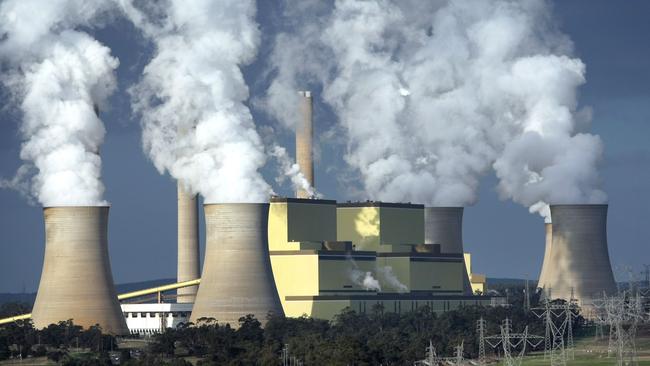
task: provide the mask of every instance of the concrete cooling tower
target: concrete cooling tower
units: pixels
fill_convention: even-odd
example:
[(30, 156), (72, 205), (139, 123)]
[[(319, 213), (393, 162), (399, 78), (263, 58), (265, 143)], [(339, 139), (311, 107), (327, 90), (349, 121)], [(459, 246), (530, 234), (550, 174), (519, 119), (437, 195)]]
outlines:
[(543, 281), (540, 281), (540, 287), (544, 288), (544, 293), (554, 298), (570, 299), (572, 294), (584, 308), (588, 308), (593, 298), (602, 297), (603, 293), (610, 295), (615, 294), (617, 290), (609, 259), (606, 228), (607, 214), (608, 205), (594, 205), (583, 204), (579, 205), (550, 205), (552, 223), (552, 242), (549, 259), (543, 263), (544, 274)]
[(204, 204), (206, 223), (206, 251), (201, 280), (190, 320), (195, 323), (201, 318), (214, 318), (221, 324), (229, 323), (232, 327), (237, 328), (239, 318), (251, 313), (264, 325), (266, 321), (267, 313), (283, 314), (271, 268), (268, 247), (268, 223), (269, 203), (230, 203), (228, 204)]
[[(188, 193), (179, 181), (177, 188), (178, 206), (177, 204), (178, 218), (178, 234), (177, 281), (182, 282), (196, 279), (200, 277), (199, 231), (198, 214), (197, 195)], [(193, 303), (199, 286), (192, 286), (177, 290), (177, 303)]]
[(98, 323), (105, 332), (117, 335), (129, 334), (116, 294), (112, 277), (108, 252), (107, 231), (109, 207), (46, 207), (44, 211), (46, 244), (44, 262), (37, 295), (32, 312), (32, 318), (36, 328), (44, 328), (50, 324), (72, 319), (74, 323), (87, 328)]
[[(313, 121), (312, 116), (313, 108), (311, 92), (307, 91), (300, 91), (300, 118), (296, 127), (296, 160), (301, 172), (312, 187), (314, 186), (313, 153), (312, 147), (313, 129)], [(303, 189), (299, 189), (296, 193), (297, 198), (310, 198), (308, 192)]]
[(548, 271), (546, 266), (550, 264), (550, 258), (552, 247), (552, 223), (545, 223), (545, 249), (543, 263), (538, 282), (538, 288), (543, 288), (543, 285), (546, 281), (546, 276)]
[[(462, 229), (463, 207), (425, 207), (424, 212), (424, 222), (425, 228), (424, 233), (425, 245), (439, 245), (441, 254), (457, 254), (462, 257), (464, 253), (462, 235)], [(464, 291), (467, 295), (472, 293), (471, 286), (467, 273), (463, 270), (463, 279)]]

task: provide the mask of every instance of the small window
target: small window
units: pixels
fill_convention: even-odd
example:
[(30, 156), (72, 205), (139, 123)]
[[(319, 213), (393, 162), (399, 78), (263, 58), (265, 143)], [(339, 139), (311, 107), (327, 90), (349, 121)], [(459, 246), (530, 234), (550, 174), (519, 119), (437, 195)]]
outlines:
[(152, 318), (156, 317), (156, 313), (150, 312), (149, 311), (148, 315), (151, 319)]

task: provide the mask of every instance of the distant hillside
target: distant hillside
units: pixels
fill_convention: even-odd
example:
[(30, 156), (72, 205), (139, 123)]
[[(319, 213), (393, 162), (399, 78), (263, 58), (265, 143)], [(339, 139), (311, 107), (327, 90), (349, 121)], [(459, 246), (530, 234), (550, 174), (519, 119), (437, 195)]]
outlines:
[[(507, 278), (487, 278), (488, 287), (497, 285), (498, 286), (525, 286), (525, 279)], [(532, 278), (529, 282), (529, 286), (533, 286), (537, 284), (537, 280)]]
[[(118, 294), (143, 289), (154, 287), (166, 284), (175, 283), (176, 279), (171, 278), (169, 279), (162, 279), (138, 282), (119, 284), (116, 285), (116, 290)], [(20, 302), (29, 304), (31, 306), (35, 302), (36, 293), (0, 293), (0, 305), (10, 302)]]

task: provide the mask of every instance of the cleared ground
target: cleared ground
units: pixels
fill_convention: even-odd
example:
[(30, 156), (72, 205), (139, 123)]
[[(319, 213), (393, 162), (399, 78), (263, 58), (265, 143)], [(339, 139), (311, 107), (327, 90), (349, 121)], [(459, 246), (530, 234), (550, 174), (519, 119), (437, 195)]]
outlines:
[[(611, 353), (611, 357), (608, 357), (608, 334), (606, 334), (604, 339), (596, 340), (592, 337), (587, 337), (576, 340), (575, 348), (574, 359), (567, 362), (567, 366), (585, 366), (616, 365), (617, 361), (615, 351)], [(636, 342), (637, 353), (639, 362), (638, 366), (650, 366), (650, 329), (640, 329)], [(543, 354), (537, 354), (526, 357), (521, 365), (528, 366), (535, 366), (550, 365), (550, 359), (544, 359)], [(502, 365), (502, 362), (497, 365)]]

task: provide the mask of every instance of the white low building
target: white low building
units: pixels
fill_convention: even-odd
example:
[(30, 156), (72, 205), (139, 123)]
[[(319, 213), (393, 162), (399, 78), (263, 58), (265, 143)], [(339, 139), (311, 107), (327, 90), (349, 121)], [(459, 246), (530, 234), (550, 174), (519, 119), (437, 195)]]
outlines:
[(176, 327), (181, 323), (188, 322), (189, 320), (193, 305), (192, 303), (144, 303), (140, 304), (121, 304), (121, 308), (124, 315), (129, 330), (132, 334), (149, 335), (159, 333), (165, 328), (172, 328)]

